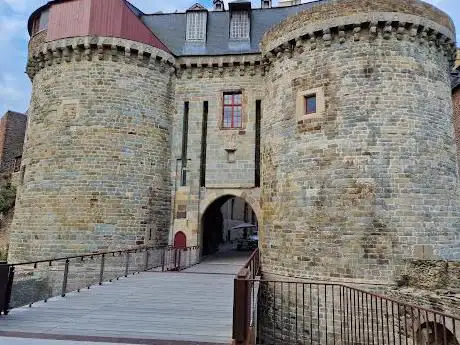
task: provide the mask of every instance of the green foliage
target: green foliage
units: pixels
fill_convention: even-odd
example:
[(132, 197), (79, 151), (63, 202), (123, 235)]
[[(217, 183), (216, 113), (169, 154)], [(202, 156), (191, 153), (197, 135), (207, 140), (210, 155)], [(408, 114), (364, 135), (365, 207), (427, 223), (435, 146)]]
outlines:
[(3, 250), (0, 249), (0, 262), (3, 261), (7, 261), (8, 251), (8, 247)]
[(12, 186), (10, 185), (12, 184), (7, 184), (7, 185), (0, 188), (0, 213), (6, 214), (9, 211), (14, 207), (16, 196), (16, 188)]

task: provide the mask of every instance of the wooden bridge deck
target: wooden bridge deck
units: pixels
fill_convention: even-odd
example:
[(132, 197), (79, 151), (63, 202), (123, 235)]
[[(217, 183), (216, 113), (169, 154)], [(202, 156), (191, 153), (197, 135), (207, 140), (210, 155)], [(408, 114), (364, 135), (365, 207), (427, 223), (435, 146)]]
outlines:
[(0, 317), (0, 345), (43, 345), (58, 345), (110, 343), (125, 344), (186, 345), (227, 344), (231, 342), (233, 302), (233, 284), (234, 276), (247, 259), (248, 253), (229, 252), (211, 258), (181, 273), (146, 272), (77, 293), (70, 293), (64, 298), (54, 298), (45, 303), (41, 302), (29, 307), (13, 309), (9, 315)]

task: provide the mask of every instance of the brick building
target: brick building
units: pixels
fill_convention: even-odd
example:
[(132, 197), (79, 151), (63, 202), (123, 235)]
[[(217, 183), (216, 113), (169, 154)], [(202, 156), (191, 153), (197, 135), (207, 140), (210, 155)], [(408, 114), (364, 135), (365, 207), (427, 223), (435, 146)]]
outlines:
[(27, 124), (27, 116), (21, 113), (9, 111), (0, 119), (0, 172), (14, 172), (19, 171), (21, 163), (25, 135)]
[(33, 83), (30, 119), (10, 245), (10, 261), (44, 258), (145, 244), (172, 244), (177, 233), (185, 234), (188, 245), (215, 246), (222, 238), (222, 205), (237, 196), (250, 206), (259, 224), (264, 275), (390, 286), (409, 266), (410, 260), (460, 260), (458, 177), (452, 108), (451, 72), (455, 53), (455, 29), (451, 19), (437, 8), (417, 0), (324, 0), (303, 4), (284, 1), (282, 8), (263, 0), (258, 8), (245, 1), (225, 2), (215, 0), (213, 11), (196, 4), (183, 13), (145, 14), (125, 0), (57, 0), (37, 9), (29, 19), (30, 42), (27, 71)]

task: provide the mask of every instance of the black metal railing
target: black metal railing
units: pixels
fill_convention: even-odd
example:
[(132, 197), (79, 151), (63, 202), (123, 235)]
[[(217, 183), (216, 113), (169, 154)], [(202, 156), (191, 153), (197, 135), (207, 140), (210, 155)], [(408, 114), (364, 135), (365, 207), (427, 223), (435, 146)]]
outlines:
[[(441, 312), (420, 307), (399, 301), (392, 298), (340, 284), (333, 284), (291, 281), (279, 281), (247, 278), (239, 275), (235, 281), (235, 308), (233, 337), (235, 344), (250, 344), (255, 343), (263, 345), (287, 344), (306, 345), (354, 345), (358, 344), (387, 345), (408, 345), (419, 344), (442, 345), (458, 345), (460, 337), (460, 319)], [(257, 315), (257, 324), (251, 325), (252, 316)], [(256, 292), (258, 296), (252, 296)]]
[(53, 297), (60, 296), (65, 297), (69, 291), (79, 291), (85, 288), (89, 289), (94, 285), (101, 285), (105, 282), (109, 282), (145, 271), (157, 271), (161, 272), (180, 271), (199, 263), (199, 247), (175, 248), (168, 246), (154, 246), (128, 249), (124, 250), (103, 252), (12, 264), (0, 264), (0, 312), (6, 315), (11, 308), (26, 305), (32, 306), (36, 301), (46, 301)]

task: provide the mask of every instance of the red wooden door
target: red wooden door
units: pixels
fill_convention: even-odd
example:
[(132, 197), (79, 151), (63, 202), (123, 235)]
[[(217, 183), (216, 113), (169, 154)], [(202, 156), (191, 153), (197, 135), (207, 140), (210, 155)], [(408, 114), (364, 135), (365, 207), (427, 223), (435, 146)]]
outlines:
[(181, 231), (180, 231), (175, 234), (174, 243), (174, 248), (179, 249), (185, 249), (186, 247), (186, 235)]

